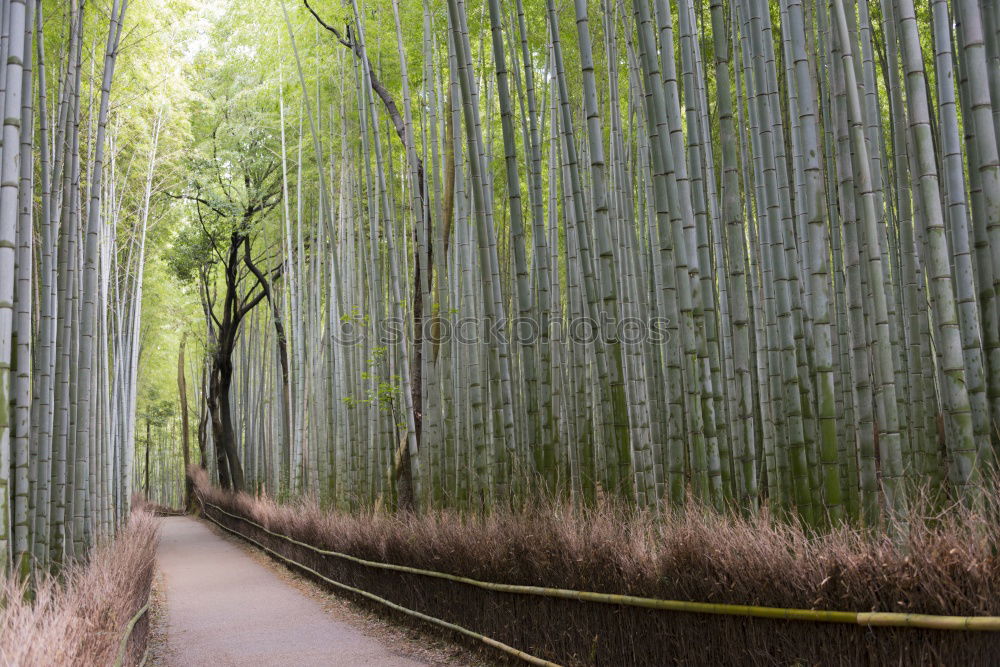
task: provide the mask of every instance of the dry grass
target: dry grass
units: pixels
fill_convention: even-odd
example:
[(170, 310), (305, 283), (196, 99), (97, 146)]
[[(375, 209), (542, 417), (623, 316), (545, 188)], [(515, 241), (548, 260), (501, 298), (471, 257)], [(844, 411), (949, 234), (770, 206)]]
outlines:
[[(459, 574), (484, 580), (707, 602), (856, 611), (889, 611), (957, 615), (1000, 615), (1000, 526), (994, 519), (957, 508), (927, 521), (914, 521), (903, 541), (844, 528), (819, 537), (764, 515), (743, 519), (699, 510), (657, 517), (607, 507), (583, 512), (561, 507), (477, 517), (441, 511), (417, 517), (374, 512), (358, 515), (325, 512), (312, 503), (279, 505), (270, 500), (228, 494), (211, 487), (202, 472), (195, 481), (204, 499), (306, 543), (370, 559)], [(215, 517), (272, 548), (339, 581), (368, 590), (403, 605), (460, 624), (557, 663), (583, 665), (756, 664), (997, 664), (1000, 659), (1000, 634), (882, 628), (676, 613), (490, 592), (442, 580), (366, 568), (299, 548), (216, 512)]]
[[(147, 600), (153, 575), (157, 529), (153, 514), (137, 509), (115, 540), (97, 547), (87, 562), (69, 566), (59, 579), (49, 578), (37, 584), (34, 601), (26, 601), (23, 586), (10, 580), (0, 591), (0, 664), (24, 666), (70, 665), (84, 667), (113, 665), (126, 625)], [(136, 665), (144, 654), (148, 624), (145, 616), (136, 626), (129, 641), (126, 664)]]

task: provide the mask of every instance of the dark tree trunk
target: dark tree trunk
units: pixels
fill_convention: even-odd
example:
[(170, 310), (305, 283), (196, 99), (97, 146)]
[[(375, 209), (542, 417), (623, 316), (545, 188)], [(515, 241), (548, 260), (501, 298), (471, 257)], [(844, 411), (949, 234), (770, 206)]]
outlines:
[(199, 464), (203, 470), (207, 470), (207, 433), (209, 418), (209, 412), (207, 408), (207, 384), (206, 380), (207, 374), (206, 369), (203, 368), (201, 384), (203, 400), (199, 409), (198, 439), (199, 451), (200, 455)]
[[(239, 492), (245, 491), (245, 478), (236, 445), (230, 406), (230, 392), (233, 370), (231, 360), (232, 349), (227, 345), (218, 350), (214, 357), (209, 403), (212, 416), (213, 436), (219, 468), (220, 485), (224, 488)], [(220, 335), (220, 345), (224, 345), (229, 336)]]
[(185, 510), (189, 511), (193, 510), (193, 487), (192, 480), (188, 472), (188, 468), (190, 464), (189, 438), (189, 421), (186, 380), (184, 364), (185, 357), (184, 353), (186, 340), (182, 338), (179, 351), (178, 362), (178, 391), (180, 403), (182, 430), (183, 458), (185, 486), (184, 503)]
[(220, 487), (228, 491), (232, 488), (226, 451), (224, 445), (219, 438), (222, 431), (221, 420), (218, 407), (218, 399), (215, 388), (217, 384), (215, 377), (216, 373), (213, 369), (213, 377), (210, 383), (210, 394), (207, 400), (212, 428), (214, 450), (216, 459), (217, 471)]

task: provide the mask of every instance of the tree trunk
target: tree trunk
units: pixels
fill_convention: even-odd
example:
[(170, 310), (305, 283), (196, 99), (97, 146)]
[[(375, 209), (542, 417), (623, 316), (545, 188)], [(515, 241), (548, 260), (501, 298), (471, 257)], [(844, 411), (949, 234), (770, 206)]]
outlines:
[(223, 342), (227, 339), (224, 332), (220, 332), (220, 349), (216, 352), (213, 362), (212, 380), (210, 386), (209, 406), (212, 413), (213, 438), (218, 464), (220, 485), (225, 489), (241, 492), (245, 490), (245, 481), (242, 467), (236, 447), (230, 404), (230, 393), (233, 369), (231, 360), (232, 349)]
[(184, 506), (187, 511), (193, 510), (193, 487), (191, 478), (188, 473), (188, 468), (190, 464), (189, 441), (189, 422), (187, 392), (184, 363), (186, 335), (182, 338), (178, 358), (178, 392), (180, 403), (182, 430), (183, 460), (185, 485)]

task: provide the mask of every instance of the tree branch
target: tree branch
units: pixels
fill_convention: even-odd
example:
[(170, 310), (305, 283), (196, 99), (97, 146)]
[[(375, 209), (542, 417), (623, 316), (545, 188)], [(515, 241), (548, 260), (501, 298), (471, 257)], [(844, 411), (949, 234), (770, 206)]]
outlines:
[(194, 201), (206, 206), (221, 217), (227, 217), (227, 214), (206, 200), (196, 195), (179, 194), (175, 194), (168, 191), (164, 190), (164, 194), (172, 199), (181, 200)]
[(354, 47), (350, 42), (344, 39), (338, 30), (324, 21), (310, 5), (308, 0), (303, 0), (305, 6), (310, 12), (321, 26), (333, 34), (340, 43), (353, 51)]

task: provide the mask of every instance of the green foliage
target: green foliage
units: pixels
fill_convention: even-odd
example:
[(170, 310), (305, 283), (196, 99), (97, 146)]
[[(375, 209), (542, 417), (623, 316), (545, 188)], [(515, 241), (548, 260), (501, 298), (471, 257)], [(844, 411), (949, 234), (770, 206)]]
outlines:
[(185, 283), (193, 283), (197, 278), (199, 270), (212, 260), (214, 252), (210, 237), (202, 231), (202, 229), (191, 224), (185, 224), (178, 229), (171, 245), (165, 256), (168, 265), (176, 278)]
[(198, 342), (203, 338), (203, 322), (196, 290), (191, 286), (182, 284), (165, 262), (154, 257), (148, 261), (144, 278), (142, 329), (140, 335), (141, 351), (139, 373), (138, 411), (140, 415), (147, 413), (152, 407), (163, 401), (170, 401), (173, 406), (177, 399), (177, 356), (181, 338), (187, 333), (188, 339), (188, 356), (195, 359), (199, 348), (191, 345), (191, 341)]

